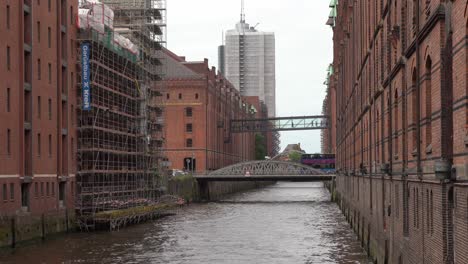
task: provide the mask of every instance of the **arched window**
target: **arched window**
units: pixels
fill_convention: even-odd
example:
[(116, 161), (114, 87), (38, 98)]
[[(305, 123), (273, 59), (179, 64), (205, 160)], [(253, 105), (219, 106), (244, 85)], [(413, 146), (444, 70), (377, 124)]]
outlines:
[(431, 146), (432, 140), (432, 89), (431, 85), (432, 73), (432, 61), (430, 57), (429, 56), (426, 62), (426, 70), (425, 91), (425, 106), (427, 123), (426, 124), (426, 152), (429, 152), (428, 153), (432, 151), (432, 144)]
[(198, 99), (199, 98), (199, 94), (197, 92), (195, 95), (195, 99)]
[(170, 94), (168, 93), (167, 92), (166, 99), (170, 99)]
[(179, 93), (178, 98), (181, 99), (182, 99), (182, 95), (183, 94)]

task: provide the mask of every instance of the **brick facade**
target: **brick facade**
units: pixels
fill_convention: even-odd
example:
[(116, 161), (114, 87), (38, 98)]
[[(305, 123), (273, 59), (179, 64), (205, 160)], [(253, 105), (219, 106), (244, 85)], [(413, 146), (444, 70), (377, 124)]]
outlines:
[(334, 30), (334, 72), (330, 79), (329, 96), (325, 112), (332, 116), (337, 113), (332, 129), (336, 129), (337, 178), (336, 185), (341, 207), (371, 255), (380, 263), (467, 263), (468, 247), (468, 186), (464, 183), (468, 178), (468, 109), (467, 105), (468, 91), (467, 81), (468, 75), (468, 25), (467, 2), (462, 0), (448, 1), (437, 0), (419, 1), (390, 0), (365, 2), (346, 0), (339, 2)]
[(76, 105), (76, 74), (75, 61), (77, 60), (75, 47), (76, 33), (76, 20), (78, 1), (20, 1), (6, 0), (0, 2), (0, 9), (2, 21), (0, 25), (0, 78), (2, 82), (0, 91), (0, 215), (26, 214), (39, 215), (43, 213), (58, 211), (65, 208), (73, 209), (74, 178), (76, 171), (76, 125), (74, 113)]
[(254, 115), (250, 112), (251, 106), (240, 95), (240, 94), (221, 74), (217, 73), (214, 67), (210, 69), (207, 60), (200, 62), (186, 62), (185, 58), (177, 56), (168, 50), (164, 50), (166, 57), (165, 61), (168, 69), (163, 85), (167, 91), (165, 95), (165, 116), (166, 124), (164, 151), (171, 165), (170, 169), (177, 169), (192, 170), (191, 164), (186, 164), (187, 159), (195, 158), (195, 172), (202, 172), (219, 169), (228, 165), (255, 158), (255, 138), (253, 133), (235, 134), (229, 134), (230, 119), (243, 119)]

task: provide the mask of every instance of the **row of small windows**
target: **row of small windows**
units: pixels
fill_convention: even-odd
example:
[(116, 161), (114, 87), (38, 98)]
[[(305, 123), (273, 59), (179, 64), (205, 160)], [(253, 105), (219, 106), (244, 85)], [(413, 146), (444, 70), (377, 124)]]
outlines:
[[(42, 145), (41, 135), (39, 132), (37, 135), (37, 156), (40, 157), (41, 155), (42, 149), (41, 145)], [(48, 136), (48, 154), (49, 158), (52, 157), (52, 136), (50, 133)]]
[[(6, 92), (6, 110), (7, 112), (11, 112), (11, 89), (7, 87)], [(42, 101), (41, 96), (37, 96), (37, 118), (40, 119), (42, 118)], [(52, 100), (53, 99), (49, 98), (47, 103), (48, 111), (48, 120), (52, 120)], [(74, 111), (74, 107), (75, 106), (71, 105), (72, 120), (72, 124), (74, 124), (74, 117), (73, 115)]]
[[(11, 156), (11, 130), (9, 129), (7, 129), (6, 144), (6, 151), (8, 156)], [(39, 132), (37, 135), (37, 155), (40, 157), (42, 153), (42, 140), (41, 135)], [(52, 157), (52, 136), (50, 133), (48, 136), (48, 156), (51, 157)], [(73, 139), (72, 137), (72, 151), (74, 147)]]
[[(35, 198), (43, 197), (45, 196), (49, 197), (50, 196), (55, 197), (56, 190), (55, 186), (55, 182), (44, 182), (46, 183), (42, 182), (38, 183), (39, 182), (35, 182), (34, 187), (34, 194)], [(44, 187), (45, 184), (45, 188)], [(45, 193), (44, 190), (45, 189)]]
[[(39, 21), (37, 21), (37, 40), (39, 44), (41, 41), (41, 22)], [(48, 27), (47, 34), (48, 32), (48, 48), (51, 48), (51, 44), (52, 42), (51, 38), (52, 36), (51, 27)]]
[[(182, 93), (179, 93), (178, 95), (178, 99), (183, 99), (183, 97)], [(199, 95), (197, 92), (194, 97), (196, 98), (194, 99), (199, 99)], [(170, 99), (170, 95), (168, 92), (166, 95), (166, 99)]]
[(7, 184), (3, 184), (2, 190), (2, 194), (3, 200), (5, 203), (9, 198), (12, 202), (13, 201), (15, 196), (14, 187), (14, 183), (10, 183), (9, 194), (8, 191)]
[[(42, 76), (41, 65), (41, 59), (38, 59), (37, 62), (37, 76), (38, 80), (41, 80)], [(52, 67), (51, 63), (48, 63), (48, 83), (51, 84), (52, 82)]]

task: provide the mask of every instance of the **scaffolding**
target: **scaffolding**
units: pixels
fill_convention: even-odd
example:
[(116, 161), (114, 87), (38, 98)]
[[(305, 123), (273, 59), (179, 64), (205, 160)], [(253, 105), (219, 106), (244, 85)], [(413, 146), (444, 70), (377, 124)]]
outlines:
[[(158, 51), (165, 45), (166, 9), (165, 0), (101, 0), (103, 4), (85, 1), (80, 2), (80, 10), (95, 15), (97, 11), (91, 12), (85, 10), (94, 10), (98, 4), (110, 15), (103, 18), (103, 27), (92, 25), (96, 21), (91, 21), (90, 26), (80, 29), (79, 42), (89, 44), (89, 60), (91, 109), (81, 108), (78, 112), (78, 163), (76, 209), (79, 216), (79, 224), (82, 230), (93, 229), (103, 225), (115, 229), (130, 223), (134, 223), (160, 214), (161, 202), (164, 168), (162, 167), (164, 156), (161, 151), (164, 143), (163, 127), (164, 121), (163, 97), (164, 87), (155, 84), (164, 76), (164, 64)], [(82, 91), (78, 88), (80, 101)]]

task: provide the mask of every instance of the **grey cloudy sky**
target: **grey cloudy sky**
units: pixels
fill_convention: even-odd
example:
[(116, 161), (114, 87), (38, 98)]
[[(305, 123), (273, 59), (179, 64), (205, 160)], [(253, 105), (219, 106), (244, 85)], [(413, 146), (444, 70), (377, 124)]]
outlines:
[[(246, 22), (252, 25), (259, 23), (258, 30), (275, 32), (276, 42), (276, 94), (277, 116), (291, 116), (320, 114), (326, 88), (323, 84), (326, 76), (326, 68), (332, 60), (332, 30), (325, 25), (329, 12), (329, 0), (245, 0)], [(186, 59), (194, 61), (208, 58), (210, 65), (217, 66), (217, 46), (221, 43), (223, 31), (233, 28), (240, 18), (240, 0), (168, 0), (168, 48), (180, 56), (186, 56)], [(282, 150), (287, 144), (300, 142), (303, 149), (309, 152), (320, 152), (320, 131), (296, 131), (281, 133), (281, 144)]]

